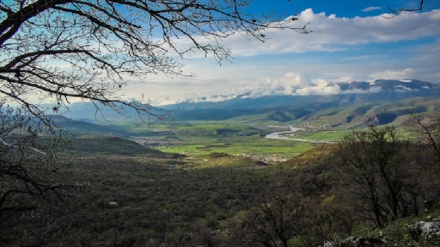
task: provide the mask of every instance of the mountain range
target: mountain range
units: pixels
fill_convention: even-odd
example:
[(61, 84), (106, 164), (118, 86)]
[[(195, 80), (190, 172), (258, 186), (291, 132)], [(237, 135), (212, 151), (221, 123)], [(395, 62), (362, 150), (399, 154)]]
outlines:
[[(219, 94), (207, 97), (200, 97), (181, 100), (177, 104), (165, 106), (165, 108), (174, 107), (177, 105), (181, 108), (186, 106), (187, 103), (209, 103), (204, 105), (210, 108), (213, 106), (218, 107), (218, 103), (232, 101), (239, 99), (262, 98), (269, 96), (305, 96), (351, 94), (391, 93), (410, 93), (409, 96), (416, 95), (426, 96), (431, 94), (436, 95), (435, 92), (428, 91), (432, 89), (439, 91), (440, 85), (428, 82), (417, 80), (385, 80), (368, 81), (338, 82), (333, 82), (318, 86), (305, 84), (303, 85), (299, 85), (279, 86), (275, 88), (265, 89), (255, 89), (233, 95), (227, 95)], [(408, 95), (398, 95), (402, 97), (408, 97)]]
[(357, 91), (359, 92), (372, 90), (380, 92), (387, 91), (403, 92), (414, 91), (427, 90), (437, 88), (438, 90), (439, 85), (428, 82), (417, 80), (377, 80), (370, 82), (360, 81), (348, 83), (342, 83), (344, 82), (334, 84), (330, 84), (327, 86), (335, 85), (340, 88), (341, 91), (346, 92), (350, 92)]
[[(290, 93), (286, 94), (286, 88), (279, 88), (269, 95), (262, 95), (253, 91), (233, 96), (215, 96), (215, 103), (206, 97), (194, 99), (189, 99), (181, 103), (157, 107), (151, 107), (152, 112), (162, 113), (172, 110), (171, 119), (176, 120), (186, 121), (191, 120), (206, 120), (253, 119), (285, 122), (298, 120), (307, 121), (331, 109), (338, 109), (339, 113), (353, 107), (353, 112), (344, 112), (345, 118), (353, 120), (360, 115), (368, 114), (370, 109), (376, 109), (374, 113), (384, 116), (392, 115), (387, 119), (395, 119), (399, 116), (407, 114), (409, 109), (419, 112), (438, 110), (437, 102), (440, 97), (440, 85), (420, 80), (376, 80), (371, 82), (364, 81), (331, 83), (327, 84), (325, 88), (331, 88), (332, 94), (300, 95), (293, 88)], [(90, 121), (94, 121), (101, 116), (105, 116), (105, 120), (116, 121), (134, 121), (139, 118), (134, 110), (124, 109), (124, 115), (117, 114), (109, 108), (103, 107), (97, 111), (91, 103), (73, 103), (64, 115), (69, 118)], [(390, 121), (378, 121), (378, 123)]]

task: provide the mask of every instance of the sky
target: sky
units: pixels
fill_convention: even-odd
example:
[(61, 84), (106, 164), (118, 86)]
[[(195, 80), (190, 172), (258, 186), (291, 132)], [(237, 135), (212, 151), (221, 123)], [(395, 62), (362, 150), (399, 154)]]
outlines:
[(184, 64), (183, 72), (195, 76), (170, 78), (163, 76), (151, 76), (142, 82), (132, 79), (122, 93), (125, 99), (139, 98), (141, 94), (155, 105), (168, 104), (197, 99), (212, 100), (223, 100), (241, 94), (250, 92), (255, 96), (270, 94), (330, 94), (338, 92), (327, 86), (330, 82), (371, 81), (378, 79), (417, 79), (440, 84), (440, 0), (425, 0), (423, 11), (405, 12), (392, 18), (388, 18), (390, 10), (419, 8), (419, 0), (312, 0), (256, 0), (247, 10), (251, 13), (268, 12), (273, 11), (286, 17), (294, 15), (300, 18), (294, 24), (299, 27), (306, 24), (311, 33), (305, 34), (284, 30), (272, 30), (265, 33), (267, 39), (264, 43), (238, 35), (232, 35), (221, 44), (231, 50), (233, 58), (230, 62), (224, 61), (220, 64), (213, 58), (194, 55), (180, 62)]

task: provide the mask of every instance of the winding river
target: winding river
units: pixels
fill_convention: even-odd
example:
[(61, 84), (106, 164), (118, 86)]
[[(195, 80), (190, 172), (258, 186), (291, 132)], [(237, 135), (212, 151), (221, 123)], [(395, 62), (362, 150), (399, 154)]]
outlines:
[[(298, 132), (296, 131), (301, 131), (305, 130), (304, 128), (300, 128), (292, 126), (286, 126), (290, 129), (288, 131), (284, 131), (274, 132), (269, 134), (265, 136), (265, 138), (270, 139), (278, 139), (276, 140), (285, 139), (285, 140), (292, 139), (288, 137), (294, 134), (292, 133)], [(268, 126), (271, 128), (283, 127), (285, 126)]]
[[(295, 135), (293, 134), (298, 131), (303, 131), (306, 129), (304, 128), (297, 127), (291, 126), (286, 126), (290, 129), (288, 131), (284, 131), (274, 132), (269, 134), (264, 137), (268, 139), (284, 140), (299, 141), (303, 142), (316, 143), (334, 143), (329, 141), (314, 140), (298, 138), (288, 138)], [(285, 127), (283, 126), (268, 126), (271, 127), (275, 128), (278, 127)]]

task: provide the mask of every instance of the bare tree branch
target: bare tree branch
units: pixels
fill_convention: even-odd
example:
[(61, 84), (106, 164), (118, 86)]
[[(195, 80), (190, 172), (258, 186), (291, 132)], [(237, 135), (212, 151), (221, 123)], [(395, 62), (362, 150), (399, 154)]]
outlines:
[[(183, 75), (181, 69), (182, 65), (174, 57), (184, 58), (188, 52), (200, 51), (206, 55), (211, 54), (219, 61), (228, 60), (231, 56), (229, 50), (221, 45), (221, 40), (238, 32), (263, 41), (265, 30), (275, 28), (292, 30), (302, 33), (307, 33), (306, 27), (296, 27), (292, 24), (293, 20), (286, 22), (275, 16), (258, 16), (246, 13), (245, 8), (250, 2), (243, 0), (216, 0), (206, 1), (186, 0), (182, 1), (166, 0), (157, 1), (147, 0), (38, 0), (34, 1), (21, 1), (1, 2), (0, 9), (6, 14), (0, 15), (0, 96), (19, 103), (27, 109), (38, 107), (34, 102), (52, 99), (58, 106), (67, 106), (72, 98), (84, 99), (113, 107), (117, 103), (132, 106), (141, 106), (137, 104), (129, 104), (114, 96), (125, 84), (124, 79), (134, 77), (141, 81), (145, 81), (148, 74), (163, 74), (171, 77)], [(135, 108), (142, 114), (158, 116), (162, 113), (155, 113), (145, 108)], [(30, 100), (30, 92), (38, 99)], [(187, 40), (186, 45), (180, 44), (182, 39)]]
[(419, 11), (423, 10), (424, 0), (420, 0), (418, 8), (404, 8), (394, 9), (388, 8), (390, 12), (391, 16), (385, 17), (388, 18), (392, 18), (402, 13), (403, 12), (412, 12)]

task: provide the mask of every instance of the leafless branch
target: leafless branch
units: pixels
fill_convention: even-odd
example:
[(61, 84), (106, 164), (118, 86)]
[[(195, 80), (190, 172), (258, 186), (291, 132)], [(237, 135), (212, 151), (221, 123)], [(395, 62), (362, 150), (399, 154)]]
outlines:
[[(308, 33), (306, 27), (295, 27), (291, 21), (279, 21), (280, 18), (266, 16), (262, 17), (246, 13), (245, 8), (250, 2), (243, 0), (184, 1), (164, 0), (159, 1), (145, 0), (38, 0), (34, 1), (21, 1), (1, 2), (0, 9), (6, 14), (0, 15), (0, 91), (1, 96), (22, 104), (26, 109), (34, 108), (34, 114), (38, 105), (29, 99), (37, 97), (37, 101), (52, 99), (60, 106), (67, 106), (72, 98), (84, 99), (113, 107), (117, 103), (136, 108), (141, 114), (159, 117), (163, 113), (153, 113), (149, 107), (139, 107), (140, 104), (127, 103), (115, 96), (116, 92), (125, 86), (124, 79), (134, 77), (141, 81), (145, 81), (148, 74), (162, 74), (172, 77), (183, 75), (181, 69), (182, 65), (174, 57), (184, 58), (188, 52), (201, 51), (206, 55), (211, 54), (219, 61), (230, 59), (231, 55), (228, 49), (221, 45), (221, 40), (236, 33), (241, 33), (262, 41), (266, 38), (262, 32), (273, 28), (293, 30), (302, 33)], [(181, 44), (180, 40), (187, 40), (186, 45)]]
[(412, 12), (419, 11), (423, 10), (424, 0), (420, 0), (419, 7), (417, 8), (408, 9), (410, 8), (404, 8), (394, 9), (388, 8), (390, 12), (390, 16), (384, 17), (388, 19), (390, 18), (393, 18), (398, 15), (402, 13), (403, 12)]

